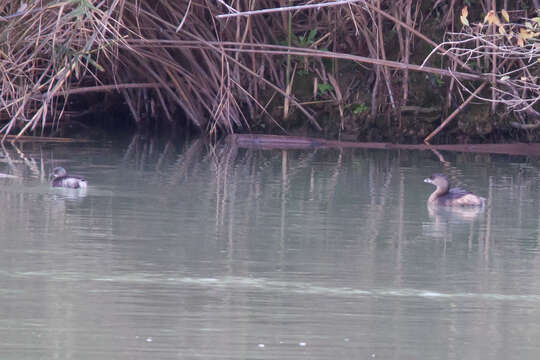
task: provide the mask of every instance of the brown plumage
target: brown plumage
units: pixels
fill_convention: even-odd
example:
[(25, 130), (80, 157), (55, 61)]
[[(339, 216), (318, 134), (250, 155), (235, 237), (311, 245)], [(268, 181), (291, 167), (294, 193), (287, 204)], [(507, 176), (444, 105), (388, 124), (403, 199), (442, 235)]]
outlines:
[(424, 179), (424, 182), (432, 184), (436, 186), (436, 190), (432, 193), (428, 199), (428, 204), (448, 206), (485, 206), (486, 199), (461, 188), (450, 188), (448, 180), (443, 174), (433, 174), (431, 177)]

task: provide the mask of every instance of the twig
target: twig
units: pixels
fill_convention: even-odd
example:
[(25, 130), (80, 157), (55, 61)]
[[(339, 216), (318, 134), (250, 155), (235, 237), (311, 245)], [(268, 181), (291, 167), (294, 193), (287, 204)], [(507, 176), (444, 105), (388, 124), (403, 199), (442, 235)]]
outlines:
[(135, 83), (117, 84), (96, 86), (75, 88), (70, 89), (62, 91), (57, 91), (53, 96), (60, 96), (80, 94), (94, 92), (105, 92), (123, 89), (135, 89), (152, 88), (163, 87), (162, 83), (154, 82), (149, 82), (147, 83)]
[(335, 6), (339, 6), (347, 4), (361, 2), (365, 2), (365, 0), (342, 0), (338, 1), (325, 3), (311, 4), (291, 6), (277, 7), (279, 8), (272, 8), (231, 13), (227, 14), (221, 14), (216, 16), (216, 18), (227, 18), (241, 16), (245, 16), (267, 14), (271, 13), (291, 11), (299, 10), (314, 9), (312, 8), (319, 9), (325, 7)]
[(431, 133), (424, 139), (424, 144), (425, 142), (428, 146), (430, 144), (429, 141), (445, 127), (462, 109), (466, 107), (468, 103), (474, 99), (477, 94), (489, 83), (485, 82), (479, 86), (457, 109), (446, 119)]
[[(360, 2), (360, 3), (381, 15), (404, 27), (409, 31), (428, 43), (434, 47), (439, 45), (417, 30), (413, 28), (404, 22), (371, 4), (365, 0), (345, 0), (343, 1), (339, 1), (320, 4), (299, 5), (297, 6), (283, 7), (257, 10), (217, 15), (216, 18), (223, 18), (241, 16), (245, 16), (263, 14), (277, 12), (299, 10), (314, 8), (321, 8), (327, 6), (336, 6)], [(446, 54), (459, 64), (464, 68), (472, 73), (475, 73), (475, 71), (453, 54)], [(439, 49), (441, 53), (445, 50)]]
[(533, 124), (522, 124), (515, 122), (511, 122), (510, 125), (515, 128), (525, 130), (533, 130), (539, 128), (540, 128), (540, 122), (537, 122)]

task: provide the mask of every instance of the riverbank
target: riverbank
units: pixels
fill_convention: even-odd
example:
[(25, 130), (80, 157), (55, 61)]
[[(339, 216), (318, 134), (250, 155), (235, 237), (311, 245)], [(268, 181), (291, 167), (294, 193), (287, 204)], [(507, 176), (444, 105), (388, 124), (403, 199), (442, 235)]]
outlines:
[(540, 25), (534, 9), (519, 2), (511, 3), (508, 9), (495, 8), (496, 2), (481, 0), (465, 6), (440, 2), (347, 0), (316, 3), (309, 1), (240, 0), (228, 5), (223, 2), (132, 1), (104, 2), (72, 2), (59, 6), (53, 2), (29, 2), (0, 0), (0, 34), (3, 56), (0, 61), (4, 86), (0, 100), (0, 135), (55, 134), (69, 119), (86, 113), (107, 115), (109, 121), (127, 121), (139, 129), (169, 128), (173, 131), (195, 131), (215, 138), (232, 133), (253, 132), (269, 134), (312, 134), (329, 139), (401, 143), (485, 143), (539, 141), (540, 113), (536, 102), (540, 95), (535, 76), (538, 70)]

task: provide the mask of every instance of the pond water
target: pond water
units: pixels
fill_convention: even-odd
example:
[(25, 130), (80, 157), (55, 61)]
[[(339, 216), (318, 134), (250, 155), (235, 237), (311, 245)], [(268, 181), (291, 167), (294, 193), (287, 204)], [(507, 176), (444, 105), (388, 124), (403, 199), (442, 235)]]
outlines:
[[(1, 153), (0, 173), (13, 176), (0, 178), (0, 200), (3, 210), (0, 219), (0, 358), (5, 359), (332, 359), (537, 359), (540, 355), (540, 159), (516, 156), (443, 153), (445, 164), (430, 151), (330, 150), (267, 151), (241, 149), (222, 144), (212, 147), (197, 140), (182, 145), (134, 138), (131, 143), (43, 144), (5, 145)], [(433, 187), (421, 180), (435, 172), (445, 172), (454, 182), (490, 199), (484, 211), (427, 209), (426, 200)], [(86, 177), (90, 185), (86, 192), (50, 188), (46, 176), (55, 165)]]

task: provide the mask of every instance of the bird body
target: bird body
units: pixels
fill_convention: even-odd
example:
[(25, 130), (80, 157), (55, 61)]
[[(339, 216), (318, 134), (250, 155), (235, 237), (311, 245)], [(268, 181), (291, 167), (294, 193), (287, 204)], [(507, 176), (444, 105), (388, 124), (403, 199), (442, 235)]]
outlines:
[(87, 188), (87, 180), (80, 176), (68, 175), (66, 171), (63, 167), (56, 167), (51, 174), (52, 179), (51, 184), (54, 187), (59, 187), (77, 189), (82, 189)]
[(452, 206), (485, 206), (486, 199), (461, 188), (450, 188), (448, 180), (443, 174), (433, 174), (431, 177), (424, 179), (424, 182), (432, 184), (436, 186), (436, 190), (428, 197), (428, 203), (433, 205)]

